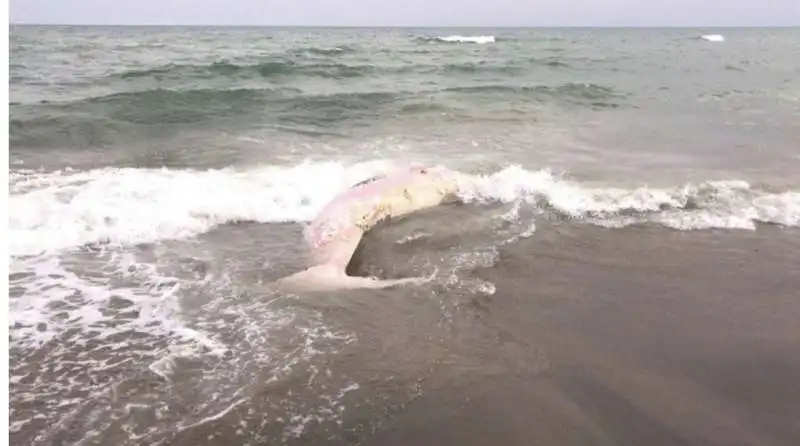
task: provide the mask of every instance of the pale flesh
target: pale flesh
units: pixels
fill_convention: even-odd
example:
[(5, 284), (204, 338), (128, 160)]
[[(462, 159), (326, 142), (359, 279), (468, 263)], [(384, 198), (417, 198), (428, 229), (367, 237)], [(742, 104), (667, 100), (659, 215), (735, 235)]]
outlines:
[(415, 277), (385, 280), (347, 275), (346, 269), (365, 233), (384, 220), (402, 216), (433, 207), (454, 199), (461, 177), (457, 172), (441, 169), (412, 168), (408, 170), (393, 173), (379, 179), (353, 187), (332, 201), (307, 228), (306, 237), (312, 249), (311, 254), (312, 267), (279, 280), (275, 284), (280, 290), (295, 291), (315, 291), (364, 288), (377, 289), (412, 284), (419, 284), (429, 281), (432, 277)]

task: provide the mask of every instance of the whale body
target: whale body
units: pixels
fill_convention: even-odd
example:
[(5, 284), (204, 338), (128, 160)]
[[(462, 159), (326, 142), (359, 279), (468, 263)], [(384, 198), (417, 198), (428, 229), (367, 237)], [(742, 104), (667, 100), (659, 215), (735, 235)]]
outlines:
[(405, 216), (421, 210), (435, 207), (445, 203), (458, 201), (456, 194), (466, 175), (444, 168), (412, 167), (367, 179), (354, 185), (328, 203), (311, 223), (304, 229), (304, 237), (311, 249), (309, 268), (278, 280), (274, 283), (279, 290), (290, 291), (313, 291), (364, 288), (384, 288), (407, 284), (417, 284), (427, 282), (432, 277), (416, 277), (382, 280), (374, 278), (347, 275), (346, 269), (365, 233), (381, 222)]

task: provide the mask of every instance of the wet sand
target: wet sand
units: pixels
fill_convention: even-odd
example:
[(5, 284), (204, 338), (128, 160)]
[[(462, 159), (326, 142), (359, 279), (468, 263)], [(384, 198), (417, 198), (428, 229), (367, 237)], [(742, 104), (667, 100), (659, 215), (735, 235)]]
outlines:
[[(120, 379), (112, 394), (89, 400), (59, 425), (44, 430), (45, 422), (11, 436), (12, 444), (73, 444), (98, 422), (104, 428), (84, 444), (242, 445), (554, 445), (797, 445), (800, 437), (800, 230), (761, 225), (757, 231), (675, 231), (649, 226), (608, 229), (577, 223), (540, 223), (532, 237), (500, 247), (484, 268), (461, 272), (455, 286), (442, 277), (434, 285), (388, 290), (365, 290), (287, 300), (283, 305), (295, 315), (319, 310), (333, 332), (353, 333), (354, 343), (323, 337), (309, 345), (331, 353), (301, 361), (276, 380), (276, 371), (241, 358), (227, 358), (221, 363), (179, 365), (169, 381), (128, 361), (110, 373), (87, 368), (85, 379)], [(391, 225), (365, 237), (352, 271), (394, 277), (420, 273), (418, 266), (453, 252), (477, 252), (495, 236), (485, 226), (485, 213), (466, 207), (454, 207)], [(301, 333), (309, 327), (300, 316), (290, 326), (272, 333), (268, 343), (276, 357), (290, 354), (309, 341)], [(255, 253), (266, 249), (252, 241), (265, 230), (258, 225), (241, 225), (225, 229), (225, 240), (233, 247), (247, 242)], [(230, 404), (220, 400), (212, 414), (184, 428), (197, 406), (235, 389), (247, 402)], [(251, 282), (253, 299), (262, 299), (254, 272), (265, 270), (257, 255), (236, 281)], [(397, 245), (397, 238), (421, 228), (435, 232), (434, 237)], [(495, 294), (475, 293), (467, 285), (474, 279), (496, 284)], [(140, 442), (129, 435), (152, 428), (158, 431)], [(294, 436), (285, 434), (297, 420), (308, 417)], [(153, 408), (131, 413), (129, 406)], [(205, 381), (199, 378), (202, 369), (211, 372)], [(257, 343), (253, 351), (261, 354), (264, 347)], [(55, 372), (43, 370), (41, 380)], [(247, 357), (248, 349), (234, 351)]]
[[(605, 229), (576, 223), (542, 228), (532, 238), (502, 248), (498, 265), (474, 273), (498, 285), (496, 295), (475, 299), (469, 324), (465, 324), (457, 361), (449, 364), (444, 356), (427, 377), (421, 394), (360, 438), (364, 445), (767, 445), (800, 445), (800, 231), (763, 225), (756, 231), (728, 231), (680, 232), (651, 227)], [(356, 429), (353, 419), (344, 430)]]

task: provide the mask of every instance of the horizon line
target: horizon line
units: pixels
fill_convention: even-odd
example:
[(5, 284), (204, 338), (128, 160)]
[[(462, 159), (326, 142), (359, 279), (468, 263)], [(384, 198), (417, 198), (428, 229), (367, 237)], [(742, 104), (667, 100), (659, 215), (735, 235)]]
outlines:
[(766, 24), (732, 25), (711, 24), (707, 25), (698, 24), (648, 25), (573, 24), (533, 25), (394, 25), (332, 25), (310, 24), (220, 24), (188, 23), (142, 23), (138, 24), (114, 23), (66, 23), (44, 22), (40, 23), (28, 22), (9, 22), (9, 26), (75, 26), (98, 27), (108, 26), (121, 27), (214, 27), (237, 28), (430, 28), (434, 29), (449, 28), (471, 28), (475, 29), (502, 28), (629, 28), (798, 28), (800, 24), (794, 25)]

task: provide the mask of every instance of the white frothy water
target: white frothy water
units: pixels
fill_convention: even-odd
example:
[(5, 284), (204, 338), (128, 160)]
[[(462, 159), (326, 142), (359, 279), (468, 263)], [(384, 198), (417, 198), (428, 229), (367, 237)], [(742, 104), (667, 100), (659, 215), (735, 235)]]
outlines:
[[(137, 244), (192, 238), (229, 222), (252, 221), (263, 223), (308, 222), (336, 195), (358, 181), (399, 167), (385, 160), (347, 165), (334, 162), (308, 162), (292, 166), (257, 166), (243, 170), (105, 169), (55, 172), (13, 171), (10, 178), (9, 248), (11, 256), (10, 338), (12, 347), (24, 349), (50, 342), (69, 332), (85, 332), (85, 339), (107, 346), (121, 342), (117, 336), (134, 331), (173, 340), (152, 352), (146, 367), (169, 381), (174, 360), (200, 354), (220, 358), (232, 347), (219, 336), (219, 327), (229, 315), (245, 325), (242, 338), (257, 364), (273, 364), (276, 373), (287, 371), (305, 359), (320, 354), (316, 342), (335, 336), (339, 346), (353, 341), (350, 334), (331, 331), (320, 319), (299, 327), (292, 314), (276, 312), (266, 306), (246, 308), (227, 299), (232, 292), (230, 283), (220, 285), (220, 277), (201, 277), (191, 281), (162, 273), (155, 264), (140, 263), (132, 253)], [(678, 185), (668, 188), (586, 187), (543, 170), (529, 170), (513, 165), (493, 174), (466, 176), (461, 198), (475, 205), (498, 202), (514, 204), (501, 219), (516, 226), (507, 243), (534, 234), (536, 217), (548, 212), (593, 224), (615, 227), (647, 222), (681, 230), (716, 228), (755, 229), (758, 223), (800, 226), (800, 193), (790, 190), (773, 194), (737, 180)], [(53, 374), (65, 369), (64, 381), (38, 382), (22, 387), (33, 394), (66, 392), (57, 386), (74, 386), (72, 368), (87, 374), (123, 364), (118, 357), (94, 364), (89, 356), (71, 365), (47, 364)], [(180, 295), (193, 287), (224, 287), (205, 310), (219, 318), (188, 324), (182, 313)], [(210, 403), (180, 425), (187, 429), (215, 420), (241, 405), (241, 397), (234, 390), (218, 398), (224, 405)], [(270, 350), (271, 334), (282, 327), (296, 327), (304, 344), (294, 354), (276, 359)], [(100, 252), (90, 252), (93, 260), (104, 262), (98, 274), (83, 276), (75, 267), (76, 258), (87, 245)], [(287, 435), (297, 434), (308, 423), (311, 412), (298, 406), (296, 416), (287, 421)], [(313, 416), (335, 420), (341, 409), (332, 395)], [(452, 263), (491, 263), (497, 252), (488, 247), (466, 262), (455, 258)], [(466, 285), (485, 295), (494, 293), (494, 284), (481, 282)], [(83, 417), (77, 397), (73, 417)], [(27, 423), (15, 418), (12, 424), (17, 431)], [(23, 377), (11, 372), (11, 382), (22, 383)], [(358, 383), (346, 383), (347, 389), (356, 388)], [(141, 346), (139, 354), (146, 354), (148, 346)], [(242, 383), (226, 383), (232, 390)], [(461, 280), (455, 274), (446, 282)], [(102, 386), (93, 392), (102, 395)], [(541, 212), (523, 212), (525, 208)]]
[(126, 245), (195, 236), (221, 224), (238, 221), (277, 222), (307, 221), (340, 191), (356, 181), (379, 171), (387, 164), (382, 162), (364, 163), (349, 168), (337, 163), (306, 163), (289, 167), (264, 166), (245, 171), (226, 169), (200, 171), (159, 169), (109, 168), (83, 172), (67, 171), (40, 173), (30, 171), (12, 172), (10, 182), (9, 250), (12, 256), (29, 255), (65, 250), (92, 243), (106, 243)]
[[(336, 195), (359, 180), (388, 171), (392, 167), (389, 162), (378, 161), (347, 166), (335, 162), (305, 163), (288, 167), (266, 166), (243, 170), (102, 169), (83, 172), (60, 171), (47, 173), (12, 172), (10, 182), (9, 249), (12, 257), (58, 252), (97, 243), (123, 246), (196, 236), (221, 224), (240, 221), (252, 221), (264, 223), (307, 222)], [(465, 197), (470, 201), (546, 200), (555, 210), (573, 217), (610, 216), (626, 211), (649, 212), (676, 210), (695, 217), (700, 215), (705, 222), (683, 226), (674, 219), (666, 218), (661, 222), (677, 229), (708, 228), (754, 228), (755, 222), (772, 223), (793, 226), (798, 224), (798, 192), (789, 191), (776, 195), (752, 189), (748, 183), (734, 180), (682, 185), (667, 189), (586, 188), (553, 175), (547, 170), (529, 171), (517, 166), (511, 166), (491, 175), (475, 177), (473, 183), (465, 185)]]
[(469, 43), (480, 44), (495, 43), (495, 36), (472, 36), (452, 35), (450, 36), (441, 36), (436, 38), (442, 42), (455, 43)]
[(712, 181), (696, 184), (688, 184), (667, 188), (655, 188), (641, 187), (633, 189), (584, 187), (554, 175), (549, 170), (529, 171), (517, 166), (512, 166), (490, 175), (480, 176), (464, 187), (462, 195), (466, 202), (497, 201), (511, 203), (521, 200), (545, 208), (549, 208), (572, 219), (581, 219), (593, 224), (623, 227), (632, 224), (648, 222), (658, 223), (674, 229), (687, 230), (718, 228), (755, 230), (757, 223), (800, 226), (800, 192), (790, 190), (780, 193), (770, 193), (752, 188), (747, 182), (738, 180), (724, 181)]
[(724, 42), (724, 36), (719, 34), (706, 34), (699, 37), (703, 40), (711, 42)]

